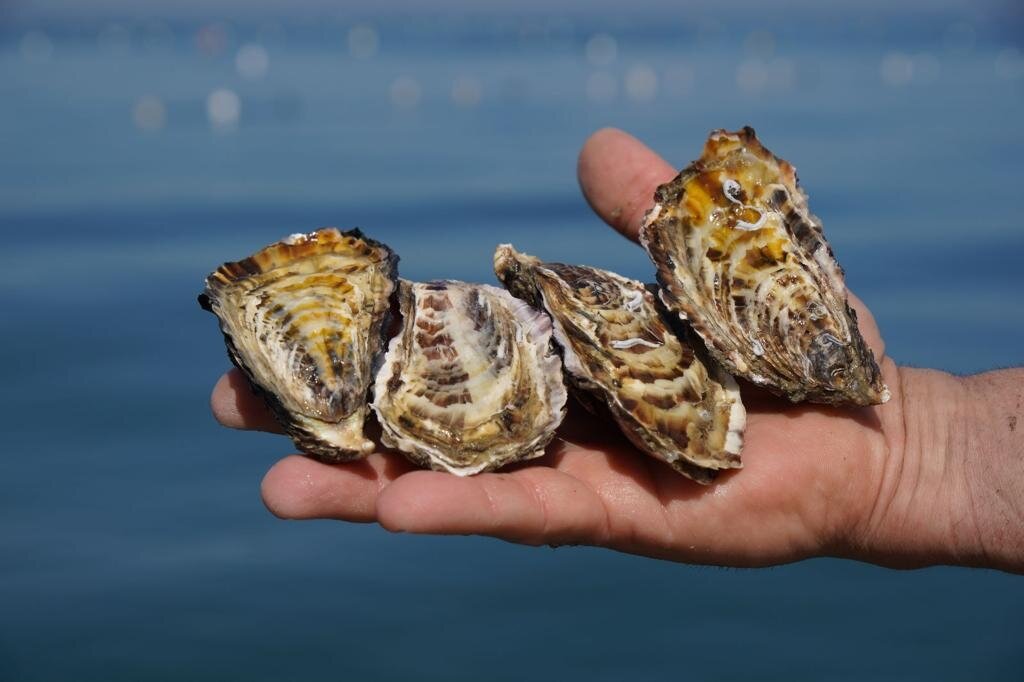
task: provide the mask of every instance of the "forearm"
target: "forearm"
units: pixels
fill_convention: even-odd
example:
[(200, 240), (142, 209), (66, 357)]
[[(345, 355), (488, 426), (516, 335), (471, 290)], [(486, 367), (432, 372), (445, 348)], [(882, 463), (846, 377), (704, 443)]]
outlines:
[(1023, 369), (1005, 370), (962, 378), (931, 370), (900, 368), (897, 396), (903, 396), (884, 425), (889, 449), (876, 477), (878, 482), (854, 554), (873, 562), (902, 567), (944, 564), (983, 566), (1024, 573), (1024, 377)]

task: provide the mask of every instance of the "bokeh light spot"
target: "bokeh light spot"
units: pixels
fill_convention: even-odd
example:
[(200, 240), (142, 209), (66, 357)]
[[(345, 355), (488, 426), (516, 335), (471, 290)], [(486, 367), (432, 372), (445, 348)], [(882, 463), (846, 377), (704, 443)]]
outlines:
[(227, 89), (216, 89), (209, 94), (206, 101), (207, 117), (212, 127), (219, 130), (229, 130), (235, 128), (240, 120), (241, 110), (241, 101), (239, 97), (234, 91)]
[(769, 77), (767, 65), (761, 59), (748, 59), (739, 64), (736, 71), (736, 85), (742, 92), (749, 93), (757, 93), (762, 91), (767, 87)]
[(160, 98), (152, 95), (145, 95), (136, 100), (132, 108), (132, 119), (137, 128), (146, 131), (156, 131), (164, 128), (166, 121), (166, 107)]
[(50, 38), (44, 33), (40, 31), (29, 31), (22, 38), (19, 45), (19, 50), (22, 57), (26, 62), (35, 63), (45, 63), (51, 58), (54, 50), (53, 44)]
[(228, 41), (227, 29), (223, 24), (215, 23), (202, 25), (197, 31), (195, 38), (196, 46), (200, 53), (208, 57), (212, 57), (220, 54), (226, 49)]
[(998, 77), (1008, 80), (1013, 80), (1024, 78), (1024, 55), (1016, 48), (1011, 47), (1001, 50), (995, 59), (995, 70)]
[(422, 94), (422, 89), (419, 83), (411, 77), (407, 76), (400, 76), (394, 80), (390, 88), (390, 98), (393, 105), (398, 108), (407, 110), (417, 108)]
[(249, 80), (257, 80), (265, 76), (269, 67), (269, 56), (267, 51), (261, 44), (250, 43), (242, 46), (236, 54), (235, 61), (236, 69), (241, 76)]
[(639, 65), (630, 69), (625, 76), (625, 88), (627, 96), (634, 101), (650, 101), (656, 96), (658, 80), (655, 71), (646, 65)]
[(893, 52), (886, 55), (881, 62), (880, 72), (881, 78), (884, 84), (891, 87), (902, 87), (910, 83), (914, 77), (914, 62), (912, 58), (905, 54), (898, 52)]
[(368, 59), (372, 57), (377, 53), (379, 46), (379, 37), (377, 31), (369, 25), (361, 24), (353, 27), (349, 30), (347, 40), (348, 48), (350, 53), (354, 58), (361, 59)]
[(586, 43), (585, 48), (585, 55), (586, 59), (591, 65), (598, 66), (607, 66), (614, 62), (616, 58), (618, 48), (616, 40), (610, 35), (603, 33), (599, 33), (590, 37)]
[(482, 96), (482, 87), (480, 81), (474, 77), (463, 76), (456, 79), (453, 84), (451, 93), (452, 99), (456, 105), (465, 108), (471, 108), (476, 106), (480, 103)]

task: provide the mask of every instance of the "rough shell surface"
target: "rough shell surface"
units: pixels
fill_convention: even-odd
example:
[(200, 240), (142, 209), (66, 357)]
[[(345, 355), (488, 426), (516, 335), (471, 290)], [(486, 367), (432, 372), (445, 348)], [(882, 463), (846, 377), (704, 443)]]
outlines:
[(358, 230), (347, 232), (327, 228), (307, 234), (298, 234), (271, 245), (241, 261), (226, 263), (209, 275), (200, 303), (218, 316), (230, 357), (263, 395), (299, 449), (326, 461), (342, 461), (361, 457), (375, 448), (363, 433), (369, 387), (383, 348), (389, 300), (397, 281), (397, 258), (387, 246), (364, 237)]
[(875, 360), (859, 332), (854, 311), (848, 306), (843, 273), (823, 235), (822, 224), (808, 209), (807, 197), (798, 184), (794, 168), (764, 148), (750, 127), (734, 133), (718, 130), (709, 136), (702, 156), (671, 181), (659, 188), (641, 231), (641, 241), (655, 264), (665, 304), (693, 326), (713, 355), (733, 373), (796, 401), (862, 405), (884, 403), (889, 397)]
[(718, 469), (739, 468), (745, 413), (735, 381), (721, 370), (710, 368), (671, 329), (653, 297), (643, 284), (597, 268), (543, 262), (514, 250), (510, 245), (501, 245), (494, 254), (495, 272), (514, 295), (544, 309), (552, 316), (555, 338), (562, 348), (564, 364), (576, 388), (589, 393), (607, 406), (624, 433), (642, 450), (670, 464), (675, 470), (702, 483), (709, 483)]
[(512, 462), (540, 456), (563, 418), (567, 395), (562, 379), (561, 362), (550, 346), (551, 324), (547, 316), (496, 287), (451, 281), (416, 283), (401, 281), (400, 296), (403, 324), (402, 332), (392, 339), (376, 381), (373, 407), (382, 426), (382, 440), (387, 446), (399, 449), (417, 463), (463, 476), (491, 470)]

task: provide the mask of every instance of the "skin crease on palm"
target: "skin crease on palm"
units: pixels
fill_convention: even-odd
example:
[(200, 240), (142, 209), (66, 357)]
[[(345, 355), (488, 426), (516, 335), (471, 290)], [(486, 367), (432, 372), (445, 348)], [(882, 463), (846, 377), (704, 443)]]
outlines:
[[(568, 418), (544, 456), (505, 471), (465, 478), (413, 468), (400, 454), (380, 452), (354, 463), (330, 466), (295, 454), (280, 461), (265, 475), (261, 493), (270, 512), (288, 519), (328, 518), (356, 522), (375, 522), (392, 531), (443, 534), (482, 534), (528, 544), (587, 544), (684, 562), (741, 566), (772, 565), (814, 556), (845, 556), (902, 568), (949, 562), (1017, 569), (968, 537), (982, 530), (966, 506), (948, 501), (963, 498), (967, 478), (948, 457), (929, 457), (924, 438), (941, 440), (951, 420), (939, 414), (924, 424), (905, 420), (909, 394), (922, 401), (954, 378), (936, 371), (899, 369), (884, 353), (884, 345), (872, 314), (852, 295), (862, 334), (873, 351), (893, 396), (885, 406), (852, 409), (790, 404), (744, 384), (743, 395), (748, 411), (742, 469), (723, 474), (709, 487), (696, 485), (660, 462), (635, 450), (624, 438), (570, 402)], [(616, 129), (595, 132), (579, 154), (578, 177), (583, 192), (596, 214), (633, 242), (656, 186), (675, 177), (676, 170), (636, 139)], [(280, 431), (273, 418), (236, 369), (219, 380), (212, 395), (213, 413), (226, 427)]]

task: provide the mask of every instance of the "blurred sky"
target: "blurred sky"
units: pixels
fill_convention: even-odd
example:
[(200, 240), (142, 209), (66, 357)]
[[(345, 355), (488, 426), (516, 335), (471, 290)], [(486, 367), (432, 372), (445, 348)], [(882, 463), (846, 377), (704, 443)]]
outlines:
[(788, 23), (802, 30), (811, 25), (827, 33), (846, 32), (843, 25), (852, 21), (874, 25), (878, 36), (888, 22), (899, 21), (902, 31), (913, 33), (916, 28), (926, 30), (931, 24), (956, 18), (970, 20), (978, 30), (995, 32), (1018, 41), (1024, 40), (1024, 4), (1013, 0), (988, 0), (980, 3), (969, 0), (862, 0), (856, 3), (836, 3), (813, 0), (797, 0), (780, 4), (746, 0), (723, 2), (708, 0), (674, 3), (657, 0), (554, 2), (547, 0), (501, 0), (478, 2), (471, 0), (437, 0), (427, 3), (410, 0), (381, 0), (337, 3), (326, 0), (291, 2), (284, 0), (189, 0), (142, 2), (127, 0), (33, 0), (0, 0), (0, 26), (22, 26), (36, 22), (84, 22), (116, 18), (121, 20), (222, 18), (237, 21), (309, 21), (327, 17), (390, 16), (419, 17), (444, 13), (452, 21), (475, 16), (505, 16), (528, 15), (545, 18), (570, 17), (581, 19), (596, 17), (635, 21), (656, 18), (668, 24), (692, 22), (714, 22), (749, 25), (761, 22), (779, 29)]
[[(333, 15), (358, 12), (375, 13), (382, 11), (418, 12), (440, 10), (495, 14), (507, 14), (520, 12), (563, 13), (579, 15), (648, 12), (669, 15), (710, 12), (725, 20), (730, 16), (740, 15), (809, 13), (820, 15), (847, 14), (851, 8), (845, 3), (830, 3), (817, 0), (794, 0), (784, 3), (767, 3), (756, 0), (694, 0), (683, 3), (667, 3), (662, 0), (593, 0), (573, 2), (553, 2), (549, 0), (493, 0), (486, 2), (471, 0), (436, 0), (426, 3), (416, 0), (379, 0), (341, 3), (328, 0), (304, 0), (300, 2), (285, 0), (185, 0), (142, 2), (130, 0), (35, 0), (30, 2), (6, 0), (3, 4), (26, 16), (48, 16), (104, 13), (122, 16), (185, 16), (227, 14), (234, 16), (271, 15), (280, 18), (285, 15), (308, 14)], [(856, 3), (857, 11), (873, 14), (881, 20), (894, 15), (919, 14), (925, 16), (957, 12), (983, 13), (993, 11), (1000, 15), (1020, 14), (1019, 4), (1009, 0), (994, 2), (973, 2), (969, 0), (861, 0)]]

